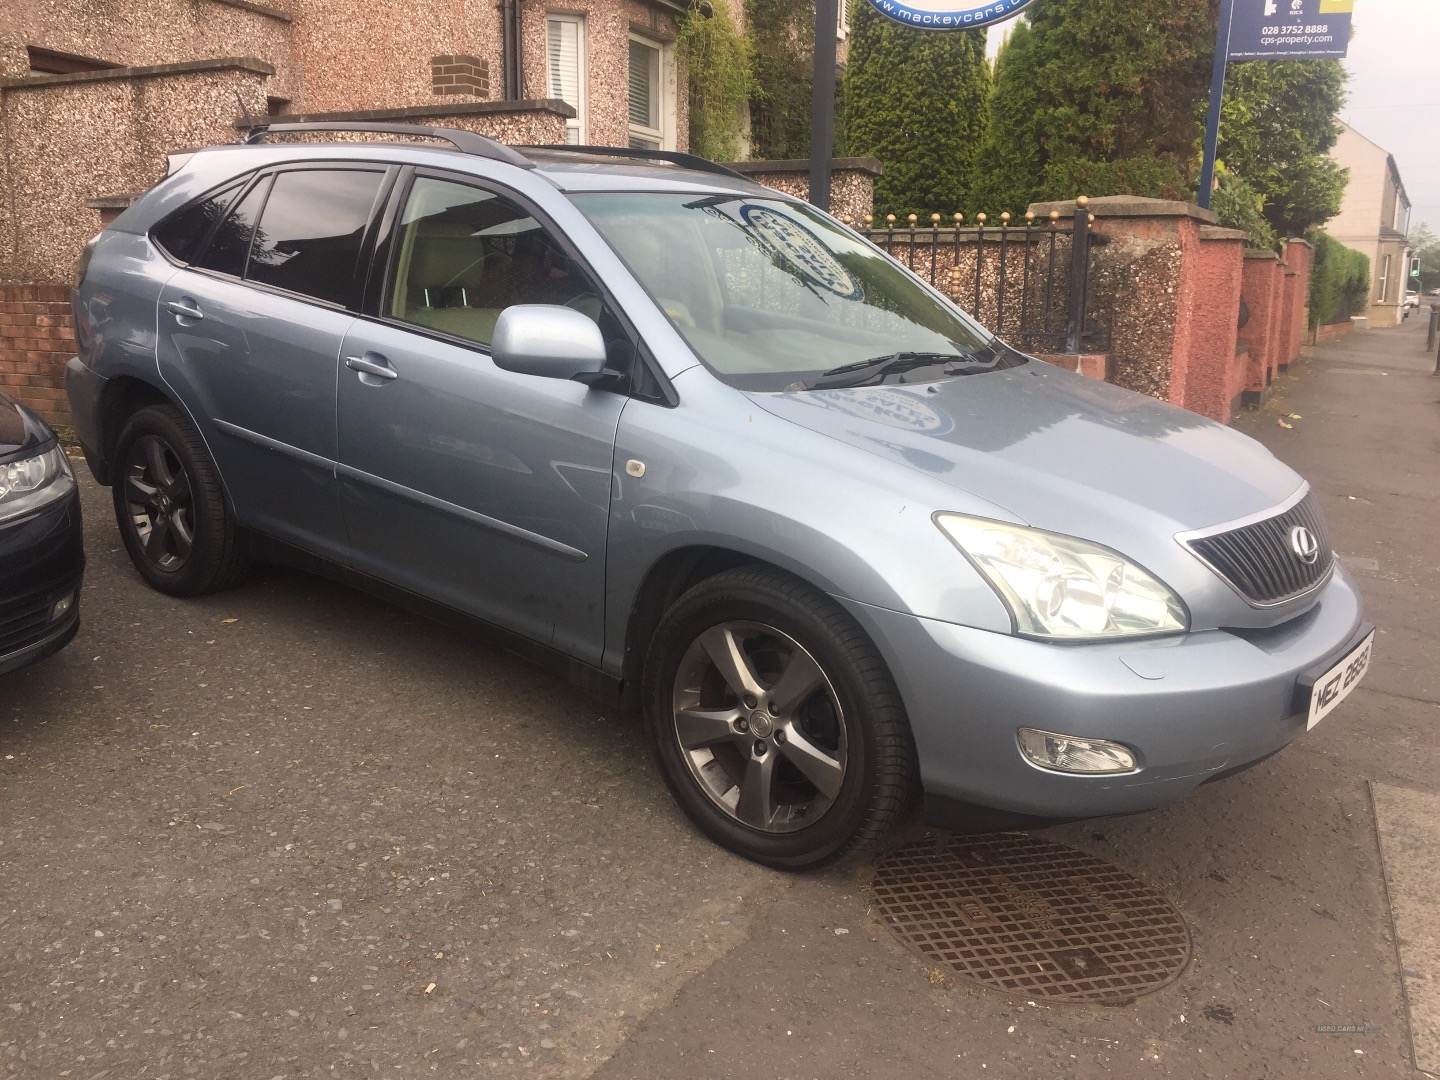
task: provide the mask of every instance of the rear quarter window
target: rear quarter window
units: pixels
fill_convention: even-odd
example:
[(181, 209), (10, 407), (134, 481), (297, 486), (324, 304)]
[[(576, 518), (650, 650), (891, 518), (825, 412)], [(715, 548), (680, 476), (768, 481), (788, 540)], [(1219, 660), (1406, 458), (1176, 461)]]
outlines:
[(152, 230), (152, 239), (160, 248), (177, 261), (188, 263), (194, 262), (215, 225), (220, 221), (241, 185), (235, 184), (185, 207), (169, 216)]
[(258, 220), (271, 179), (264, 177), (251, 187), (219, 224), (204, 250), (193, 262), (196, 266), (236, 277), (243, 275), (252, 240), (255, 235)]

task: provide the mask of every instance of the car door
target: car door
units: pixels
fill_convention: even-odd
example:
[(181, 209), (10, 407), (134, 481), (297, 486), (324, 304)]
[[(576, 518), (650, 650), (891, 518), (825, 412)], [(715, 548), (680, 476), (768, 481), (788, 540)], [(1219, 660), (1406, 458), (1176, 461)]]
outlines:
[(604, 569), (613, 451), (624, 395), (572, 382), (513, 373), (495, 367), (486, 349), (501, 310), (519, 303), (568, 304), (598, 319), (615, 363), (628, 365), (635, 340), (610, 312), (599, 290), (565, 245), (515, 194), (442, 174), (416, 173), (401, 194), (374, 272), (385, 275), (372, 317), (358, 320), (344, 338), (338, 395), (339, 479), (342, 506), (356, 567), (470, 614), (555, 647), (588, 662), (598, 662), (603, 646)]
[[(162, 376), (177, 393), (204, 434), (240, 522), (320, 554), (343, 558), (345, 536), (334, 479), (337, 439), (335, 417), (337, 356), (359, 300), (360, 252), (388, 175), (384, 167), (353, 168), (326, 164), (282, 169), (257, 176), (213, 230), (202, 252), (175, 273), (161, 293), (158, 314), (157, 354)], [(155, 236), (164, 247), (165, 226)]]

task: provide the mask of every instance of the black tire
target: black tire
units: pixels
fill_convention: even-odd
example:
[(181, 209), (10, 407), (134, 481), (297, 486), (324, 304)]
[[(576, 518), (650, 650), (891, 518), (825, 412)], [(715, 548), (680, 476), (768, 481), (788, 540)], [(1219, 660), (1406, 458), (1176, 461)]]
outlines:
[[(772, 568), (755, 566), (732, 569), (704, 580), (682, 595), (662, 618), (651, 639), (644, 668), (642, 697), (646, 724), (661, 773), (687, 815), (713, 841), (749, 859), (778, 869), (799, 870), (821, 866), (878, 841), (905, 817), (915, 793), (915, 751), (901, 699), (884, 662), (863, 630), (832, 600), (796, 578)], [(732, 780), (706, 781), (722, 763), (701, 750), (704, 766), (694, 766), (696, 754), (682, 749), (676, 714), (679, 695), (689, 694), (702, 635), (711, 635), (735, 625), (733, 641), (752, 630), (761, 642), (772, 627), (800, 647), (819, 668), (824, 682), (817, 692), (832, 722), (845, 733), (838, 756), (844, 769), (837, 793), (828, 799), (815, 787), (815, 801), (825, 805), (813, 822), (785, 825), (790, 831), (774, 832), (748, 824), (739, 817), (742, 783), (734, 779), (737, 805), (727, 810), (714, 789)], [(739, 770), (750, 764), (745, 747), (767, 715), (763, 707), (734, 723), (740, 740), (725, 751)], [(784, 763), (797, 741), (774, 734), (777, 768), (794, 768)], [(762, 680), (767, 692), (778, 688), (779, 679)], [(762, 738), (752, 744), (763, 761)], [(685, 664), (686, 687), (676, 685)], [(722, 684), (715, 693), (726, 696), (731, 690)]]
[(128, 418), (116, 443), (116, 470), (112, 490), (117, 523), (128, 554), (142, 577), (156, 590), (175, 596), (197, 596), (230, 588), (239, 582), (245, 569), (241, 535), (229, 507), (215, 467), (198, 431), (176, 408), (160, 404), (143, 407)]

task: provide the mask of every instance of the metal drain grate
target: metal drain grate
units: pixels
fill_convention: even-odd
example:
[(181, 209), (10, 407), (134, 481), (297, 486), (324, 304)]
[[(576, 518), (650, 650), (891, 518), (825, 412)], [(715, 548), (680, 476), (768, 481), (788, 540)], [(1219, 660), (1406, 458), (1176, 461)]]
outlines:
[(878, 913), (898, 936), (929, 959), (943, 963), (959, 973), (1001, 989), (1052, 1000), (1120, 1005), (1166, 986), (1182, 972), (1192, 952), (1188, 928), (1175, 908), (1152, 888), (1094, 857), (1023, 832), (990, 835), (928, 838), (887, 855), (879, 863), (870, 886)]

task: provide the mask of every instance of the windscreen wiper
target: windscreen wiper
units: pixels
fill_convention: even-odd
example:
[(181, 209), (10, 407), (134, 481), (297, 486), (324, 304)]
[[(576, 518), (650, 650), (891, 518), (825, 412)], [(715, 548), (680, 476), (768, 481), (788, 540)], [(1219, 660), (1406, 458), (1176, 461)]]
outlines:
[(852, 387), (880, 381), (887, 376), (918, 368), (944, 363), (983, 362), (973, 354), (917, 351), (900, 351), (842, 365), (828, 370), (806, 385), (807, 389), (818, 389)]

